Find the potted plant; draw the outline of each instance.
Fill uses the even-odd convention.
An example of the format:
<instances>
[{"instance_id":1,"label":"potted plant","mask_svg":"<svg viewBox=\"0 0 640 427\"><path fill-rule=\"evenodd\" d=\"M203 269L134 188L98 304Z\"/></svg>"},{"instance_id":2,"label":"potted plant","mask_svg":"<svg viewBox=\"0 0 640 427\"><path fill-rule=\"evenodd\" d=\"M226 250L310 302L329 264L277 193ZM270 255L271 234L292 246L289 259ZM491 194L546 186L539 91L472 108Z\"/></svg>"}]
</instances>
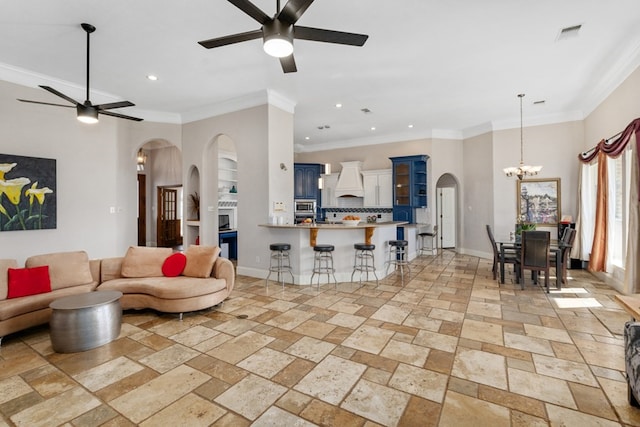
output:
<instances>
[{"instance_id":1,"label":"potted plant","mask_svg":"<svg viewBox=\"0 0 640 427\"><path fill-rule=\"evenodd\" d=\"M193 193L189 195L190 203L190 212L191 212L196 215L196 220L200 220L200 195L196 192Z\"/></svg>"},{"instance_id":2,"label":"potted plant","mask_svg":"<svg viewBox=\"0 0 640 427\"><path fill-rule=\"evenodd\" d=\"M516 241L520 241L522 231L525 231L536 230L536 224L534 223L527 223L524 215L522 215L517 218L515 229L515 231Z\"/></svg>"}]
</instances>

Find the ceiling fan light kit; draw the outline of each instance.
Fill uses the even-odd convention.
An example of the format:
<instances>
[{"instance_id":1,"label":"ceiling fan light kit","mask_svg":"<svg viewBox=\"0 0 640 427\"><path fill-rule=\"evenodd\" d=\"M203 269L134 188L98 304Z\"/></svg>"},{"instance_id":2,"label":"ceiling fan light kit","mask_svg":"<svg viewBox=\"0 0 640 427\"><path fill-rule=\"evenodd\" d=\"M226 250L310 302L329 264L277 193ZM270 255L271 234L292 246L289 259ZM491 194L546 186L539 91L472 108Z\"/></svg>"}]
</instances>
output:
<instances>
[{"instance_id":1,"label":"ceiling fan light kit","mask_svg":"<svg viewBox=\"0 0 640 427\"><path fill-rule=\"evenodd\" d=\"M77 119L83 123L92 124L97 123L99 114L135 121L142 121L143 119L112 112L107 110L134 106L134 104L128 101L123 101L105 104L93 105L89 99L90 89L90 34L96 30L95 26L82 22L81 27L87 33L86 40L86 100L81 103L49 86L40 85L39 87L65 100L74 105L67 105L21 99L17 99L22 102L70 108L75 106L77 113Z\"/></svg>"},{"instance_id":2,"label":"ceiling fan light kit","mask_svg":"<svg viewBox=\"0 0 640 427\"><path fill-rule=\"evenodd\" d=\"M263 48L265 52L271 56L279 58L290 56L293 52L293 25L284 25L280 20L275 20L264 25L263 30Z\"/></svg>"},{"instance_id":3,"label":"ceiling fan light kit","mask_svg":"<svg viewBox=\"0 0 640 427\"><path fill-rule=\"evenodd\" d=\"M520 161L519 166L515 167L510 167L502 169L504 173L507 177L517 176L520 181L526 176L533 176L538 174L541 170L543 166L532 166L524 164L523 155L524 148L523 137L523 119L522 106L523 98L526 94L518 94L520 101Z\"/></svg>"},{"instance_id":4,"label":"ceiling fan light kit","mask_svg":"<svg viewBox=\"0 0 640 427\"><path fill-rule=\"evenodd\" d=\"M77 119L82 122L87 124L91 124L98 123L98 110L94 107L90 105L88 106L79 104L76 106L77 112Z\"/></svg>"}]
</instances>

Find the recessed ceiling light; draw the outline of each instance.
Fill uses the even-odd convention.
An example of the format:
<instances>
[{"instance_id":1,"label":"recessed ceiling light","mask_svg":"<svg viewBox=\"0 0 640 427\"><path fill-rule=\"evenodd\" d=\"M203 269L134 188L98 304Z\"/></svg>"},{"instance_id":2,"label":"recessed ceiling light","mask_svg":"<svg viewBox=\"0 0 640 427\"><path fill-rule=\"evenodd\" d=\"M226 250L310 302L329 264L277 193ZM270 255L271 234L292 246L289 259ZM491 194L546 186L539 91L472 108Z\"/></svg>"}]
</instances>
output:
<instances>
[{"instance_id":1,"label":"recessed ceiling light","mask_svg":"<svg viewBox=\"0 0 640 427\"><path fill-rule=\"evenodd\" d=\"M311 137L307 136L306 135L305 140L310 140L310 138Z\"/></svg>"},{"instance_id":2,"label":"recessed ceiling light","mask_svg":"<svg viewBox=\"0 0 640 427\"><path fill-rule=\"evenodd\" d=\"M371 127L371 129L370 127L371 131L375 131L376 129L376 127Z\"/></svg>"},{"instance_id":3,"label":"recessed ceiling light","mask_svg":"<svg viewBox=\"0 0 640 427\"><path fill-rule=\"evenodd\" d=\"M157 79L159 78L155 75L151 75L151 74L146 76L148 80L155 81L159 80Z\"/></svg>"},{"instance_id":4,"label":"recessed ceiling light","mask_svg":"<svg viewBox=\"0 0 640 427\"><path fill-rule=\"evenodd\" d=\"M409 128L413 128L413 124L409 124L408 127Z\"/></svg>"},{"instance_id":5,"label":"recessed ceiling light","mask_svg":"<svg viewBox=\"0 0 640 427\"><path fill-rule=\"evenodd\" d=\"M336 103L335 106L337 108L342 108L343 105L340 103Z\"/></svg>"}]
</instances>

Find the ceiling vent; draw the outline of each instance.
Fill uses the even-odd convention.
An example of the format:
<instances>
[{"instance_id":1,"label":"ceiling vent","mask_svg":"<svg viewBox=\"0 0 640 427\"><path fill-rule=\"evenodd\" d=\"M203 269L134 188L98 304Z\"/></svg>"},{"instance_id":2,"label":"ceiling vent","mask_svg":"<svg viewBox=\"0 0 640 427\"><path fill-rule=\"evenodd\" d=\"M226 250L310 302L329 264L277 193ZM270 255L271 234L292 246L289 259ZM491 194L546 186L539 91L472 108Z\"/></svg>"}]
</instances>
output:
<instances>
[{"instance_id":1,"label":"ceiling vent","mask_svg":"<svg viewBox=\"0 0 640 427\"><path fill-rule=\"evenodd\" d=\"M577 37L582 26L583 25L579 24L561 29L556 39L556 41L560 41L568 39L575 37Z\"/></svg>"}]
</instances>

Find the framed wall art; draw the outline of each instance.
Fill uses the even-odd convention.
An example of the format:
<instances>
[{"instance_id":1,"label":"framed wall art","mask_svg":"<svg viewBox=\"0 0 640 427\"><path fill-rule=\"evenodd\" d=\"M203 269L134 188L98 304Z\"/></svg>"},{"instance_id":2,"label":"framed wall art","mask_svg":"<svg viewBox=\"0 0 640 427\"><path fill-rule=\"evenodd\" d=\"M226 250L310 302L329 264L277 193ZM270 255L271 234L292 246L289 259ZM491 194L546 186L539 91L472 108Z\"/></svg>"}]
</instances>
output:
<instances>
[{"instance_id":1,"label":"framed wall art","mask_svg":"<svg viewBox=\"0 0 640 427\"><path fill-rule=\"evenodd\" d=\"M56 159L50 159L4 154L0 154L0 232L20 230L55 229L57 222L56 163Z\"/></svg>"},{"instance_id":2,"label":"framed wall art","mask_svg":"<svg viewBox=\"0 0 640 427\"><path fill-rule=\"evenodd\" d=\"M517 211L519 215L518 222L532 224L554 226L559 222L561 215L560 178L551 178L549 179L534 179L517 181Z\"/></svg>"}]
</instances>

